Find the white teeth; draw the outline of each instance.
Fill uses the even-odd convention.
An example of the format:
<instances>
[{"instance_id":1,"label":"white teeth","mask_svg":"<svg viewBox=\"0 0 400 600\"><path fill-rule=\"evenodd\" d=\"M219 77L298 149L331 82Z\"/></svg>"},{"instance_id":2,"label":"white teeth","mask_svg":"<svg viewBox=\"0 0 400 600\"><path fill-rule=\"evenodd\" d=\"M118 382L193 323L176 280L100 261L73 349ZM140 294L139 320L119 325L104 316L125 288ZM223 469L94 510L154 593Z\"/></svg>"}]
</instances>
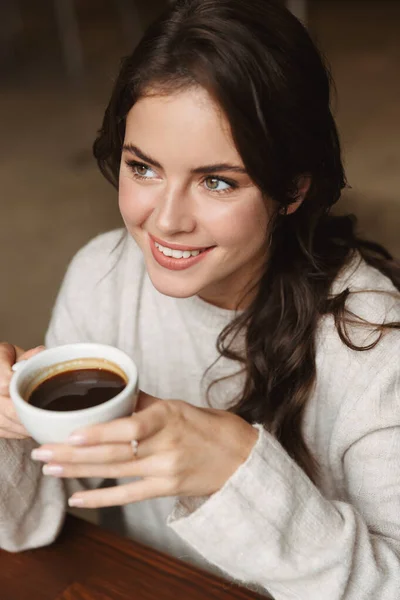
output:
<instances>
[{"instance_id":1,"label":"white teeth","mask_svg":"<svg viewBox=\"0 0 400 600\"><path fill-rule=\"evenodd\" d=\"M156 248L167 257L172 257L176 259L195 257L199 255L201 251L199 250L190 251L188 250L183 251L179 250L174 250L170 248L163 246L156 242L155 243Z\"/></svg>"},{"instance_id":2,"label":"white teeth","mask_svg":"<svg viewBox=\"0 0 400 600\"><path fill-rule=\"evenodd\" d=\"M173 250L172 253L173 258L174 258L178 259L183 258L183 251L179 250Z\"/></svg>"}]
</instances>

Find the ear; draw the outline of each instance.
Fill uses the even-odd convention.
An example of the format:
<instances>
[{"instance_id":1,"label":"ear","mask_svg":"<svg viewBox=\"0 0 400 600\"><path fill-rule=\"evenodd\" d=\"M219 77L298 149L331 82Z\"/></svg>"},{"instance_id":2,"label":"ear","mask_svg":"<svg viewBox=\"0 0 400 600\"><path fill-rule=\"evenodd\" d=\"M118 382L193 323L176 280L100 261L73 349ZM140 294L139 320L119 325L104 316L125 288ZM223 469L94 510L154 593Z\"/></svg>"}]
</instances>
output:
<instances>
[{"instance_id":1,"label":"ear","mask_svg":"<svg viewBox=\"0 0 400 600\"><path fill-rule=\"evenodd\" d=\"M310 188L311 184L311 175L303 175L298 178L297 185L296 201L291 204L287 206L286 210L281 208L280 212L281 214L290 215L296 212L301 205L305 199Z\"/></svg>"}]
</instances>

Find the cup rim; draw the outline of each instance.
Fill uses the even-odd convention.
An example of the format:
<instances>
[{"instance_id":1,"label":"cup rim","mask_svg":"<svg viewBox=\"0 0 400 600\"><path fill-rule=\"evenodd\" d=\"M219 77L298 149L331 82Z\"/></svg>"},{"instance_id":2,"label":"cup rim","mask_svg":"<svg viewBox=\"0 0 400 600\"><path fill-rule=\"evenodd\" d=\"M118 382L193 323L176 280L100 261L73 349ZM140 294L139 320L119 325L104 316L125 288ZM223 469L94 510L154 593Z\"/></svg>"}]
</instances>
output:
<instances>
[{"instance_id":1,"label":"cup rim","mask_svg":"<svg viewBox=\"0 0 400 600\"><path fill-rule=\"evenodd\" d=\"M26 364L13 374L9 388L12 402L33 416L46 416L46 419L57 420L68 419L68 416L87 415L104 412L120 402L122 397L132 393L137 394L138 390L138 375L137 368L134 362L128 354L116 347L104 344L77 342L48 348L27 360ZM89 351L93 348L97 353L103 349L106 351L112 351L124 357L124 359L129 361L134 370L135 374L134 378L129 376L124 367L114 361L125 373L128 378L125 388L115 396L104 402L95 406L84 409L71 410L67 411L52 411L32 405L22 397L18 389L18 385L20 380L27 368L41 362L45 353L51 353L55 350L66 348L72 346L78 346ZM89 358L101 358L113 362L113 359L98 355ZM79 359L84 357L74 356L67 360Z\"/></svg>"}]
</instances>

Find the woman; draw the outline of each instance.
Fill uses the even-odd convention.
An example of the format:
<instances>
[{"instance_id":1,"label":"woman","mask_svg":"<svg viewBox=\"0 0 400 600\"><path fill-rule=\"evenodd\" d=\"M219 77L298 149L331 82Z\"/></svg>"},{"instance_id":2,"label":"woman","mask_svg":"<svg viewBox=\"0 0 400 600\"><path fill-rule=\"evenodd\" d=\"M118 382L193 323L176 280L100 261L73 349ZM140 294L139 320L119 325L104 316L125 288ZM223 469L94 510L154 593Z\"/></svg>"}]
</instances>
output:
<instances>
[{"instance_id":1,"label":"woman","mask_svg":"<svg viewBox=\"0 0 400 600\"><path fill-rule=\"evenodd\" d=\"M75 433L68 444L35 448L30 459L31 442L17 440L27 433L16 423L5 389L19 348L2 345L2 473L0 545L12 551L49 543L56 537L64 514L63 480L67 485L70 506L102 507L104 522L125 534L200 565L262 590L277 599L397 600L400 586L400 426L398 353L400 312L398 267L384 249L356 238L352 219L329 214L345 184L336 128L330 110L329 74L305 29L283 6L271 0L179 0L150 28L132 55L123 64L93 150L103 173L119 190L119 205L127 230L107 233L90 242L72 261L56 303L45 344L50 346L77 341L95 341L116 345L131 355L138 365L142 391L139 410L131 417ZM123 506L119 521L105 507Z\"/></svg>"}]
</instances>

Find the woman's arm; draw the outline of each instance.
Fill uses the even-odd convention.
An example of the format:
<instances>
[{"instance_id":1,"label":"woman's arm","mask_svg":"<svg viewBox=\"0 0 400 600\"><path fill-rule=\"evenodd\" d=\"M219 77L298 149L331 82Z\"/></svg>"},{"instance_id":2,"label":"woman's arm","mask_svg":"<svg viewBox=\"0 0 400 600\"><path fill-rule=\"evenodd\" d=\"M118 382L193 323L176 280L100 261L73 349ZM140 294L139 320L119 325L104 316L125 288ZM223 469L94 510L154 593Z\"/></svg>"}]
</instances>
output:
<instances>
[{"instance_id":1,"label":"woman's arm","mask_svg":"<svg viewBox=\"0 0 400 600\"><path fill-rule=\"evenodd\" d=\"M208 560L239 581L258 585L266 589L278 600L372 600L398 600L400 592L400 410L397 367L394 363L387 374L376 381L362 407L375 429L367 432L343 453L343 501L327 500L275 439L263 430L247 462L239 468L222 489L197 507L190 498L182 499L169 519L170 526L187 542L195 548Z\"/></svg>"},{"instance_id":2,"label":"woman's arm","mask_svg":"<svg viewBox=\"0 0 400 600\"><path fill-rule=\"evenodd\" d=\"M355 435L346 448L343 442L347 437L343 420L335 425L336 435L325 443L336 456L335 476L336 496L325 497L273 437L260 427L253 440L254 428L235 415L221 411L197 408L180 401L150 399L150 405L130 417L88 428L69 444L44 446L53 454L45 471L57 477L140 477L135 481L105 490L93 490L73 495L74 505L89 507L120 505L160 496L180 496L181 500L169 520L169 526L208 560L239 581L264 588L278 600L304 599L309 600L398 600L400 581L400 419L396 387L398 376L392 372L392 377L378 379L375 387L369 385L366 398L356 402L364 414L346 404L346 425L352 432L362 420L364 435ZM139 439L138 454L133 453L131 442Z\"/></svg>"},{"instance_id":3,"label":"woman's arm","mask_svg":"<svg viewBox=\"0 0 400 600\"><path fill-rule=\"evenodd\" d=\"M182 401L149 399L150 404L130 417L86 428L67 444L45 445L46 455L34 458L50 463L44 468L49 475L66 478L87 477L140 478L106 490L92 490L74 494L69 502L75 506L95 507L120 505L160 496L178 496L182 499L169 519L169 526L208 560L239 581L264 588L278 600L304 599L309 600L397 600L400 586L400 419L397 372L388 360L388 367L382 375L362 384L364 393L356 397L354 387L348 386L341 418L334 421L333 434L324 441L331 461L324 474L332 482L323 489L337 489L326 498L271 435L258 426L259 432L254 435L254 428L232 413L194 407ZM138 453L132 451L131 440L139 440Z\"/></svg>"}]
</instances>

